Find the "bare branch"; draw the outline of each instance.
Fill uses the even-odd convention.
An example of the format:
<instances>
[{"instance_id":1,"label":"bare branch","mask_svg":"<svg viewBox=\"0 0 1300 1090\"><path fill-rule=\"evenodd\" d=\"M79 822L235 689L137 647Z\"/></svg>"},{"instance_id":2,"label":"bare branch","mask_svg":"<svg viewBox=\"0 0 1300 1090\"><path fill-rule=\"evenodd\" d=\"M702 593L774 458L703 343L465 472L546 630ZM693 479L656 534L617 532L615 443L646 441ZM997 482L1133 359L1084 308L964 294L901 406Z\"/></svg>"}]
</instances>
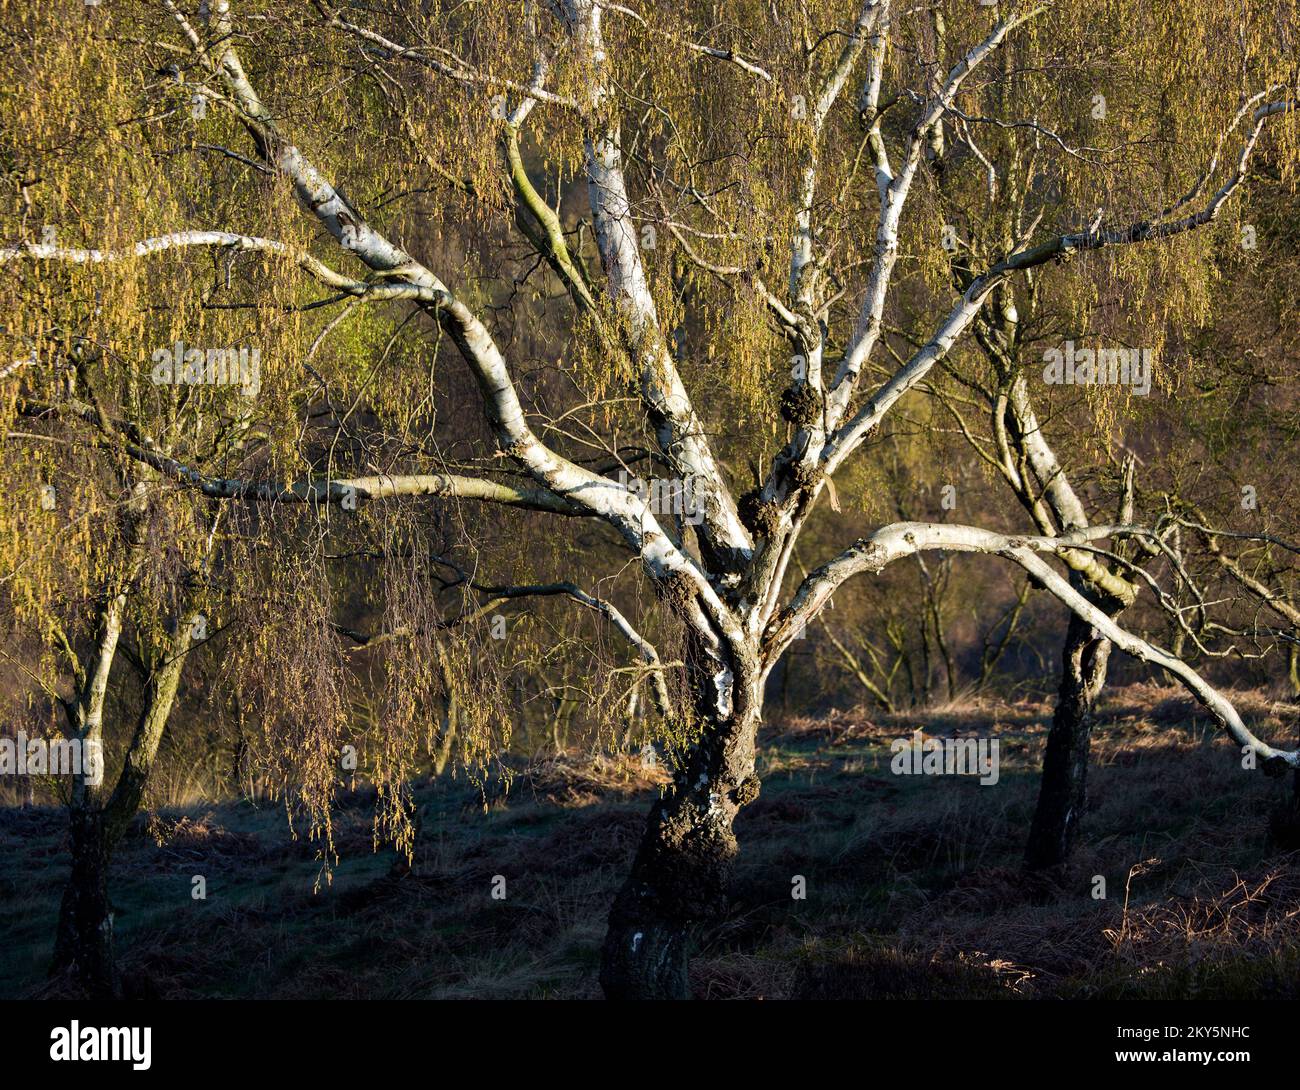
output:
<instances>
[{"instance_id":1,"label":"bare branch","mask_svg":"<svg viewBox=\"0 0 1300 1090\"><path fill-rule=\"evenodd\" d=\"M1263 759L1266 771L1278 763L1300 769L1300 751L1281 751L1260 740L1246 727L1233 705L1181 659L1118 626L1110 617L1071 586L1068 580L1042 559L1040 553L1058 553L1063 547L1082 545L1102 537L1121 535L1151 535L1151 531L1138 527L1104 526L1054 537L1012 537L975 527L948 524L898 523L883 527L804 579L789 609L781 614L766 637L768 662L775 661L799 627L814 618L839 585L854 574L880 571L892 561L927 549L999 555L1016 563L1084 621L1126 653L1173 673L1243 748L1248 747Z\"/></svg>"}]
</instances>

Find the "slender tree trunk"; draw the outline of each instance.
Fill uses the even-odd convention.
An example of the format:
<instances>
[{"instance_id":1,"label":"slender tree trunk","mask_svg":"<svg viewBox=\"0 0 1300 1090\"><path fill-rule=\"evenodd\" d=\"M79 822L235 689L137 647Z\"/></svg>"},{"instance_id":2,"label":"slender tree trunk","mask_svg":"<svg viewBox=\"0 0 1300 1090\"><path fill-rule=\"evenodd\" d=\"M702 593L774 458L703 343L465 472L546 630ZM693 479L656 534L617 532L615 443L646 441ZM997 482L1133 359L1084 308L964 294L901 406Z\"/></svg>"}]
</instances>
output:
<instances>
[{"instance_id":1,"label":"slender tree trunk","mask_svg":"<svg viewBox=\"0 0 1300 1090\"><path fill-rule=\"evenodd\" d=\"M872 679L865 665L835 633L820 615L818 619L832 645L840 655L849 671L872 698L876 700L886 712L892 714L895 710L893 702L885 690Z\"/></svg>"},{"instance_id":2,"label":"slender tree trunk","mask_svg":"<svg viewBox=\"0 0 1300 1090\"><path fill-rule=\"evenodd\" d=\"M100 787L83 783L70 811L71 873L61 904L51 973L71 969L91 998L112 998L119 993L119 980L113 953L113 914L108 895L108 870L112 852L137 812L174 702L188 642L188 626L181 622L175 635L160 649L144 688L142 710L114 790L105 803Z\"/></svg>"},{"instance_id":3,"label":"slender tree trunk","mask_svg":"<svg viewBox=\"0 0 1300 1090\"><path fill-rule=\"evenodd\" d=\"M444 703L440 735L433 756L433 770L435 777L442 777L450 761L460 725L460 709L456 687L444 647L440 643L437 648L440 679L442 683Z\"/></svg>"},{"instance_id":4,"label":"slender tree trunk","mask_svg":"<svg viewBox=\"0 0 1300 1090\"><path fill-rule=\"evenodd\" d=\"M738 678L731 687L735 707L723 703L724 715L716 707L704 724L703 735L670 788L653 806L630 874L611 911L599 979L609 999L689 999L688 956L693 930L719 920L726 911L728 877L737 849L732 823L740 808L758 796L759 782L754 773L755 735L761 712L761 682Z\"/></svg>"},{"instance_id":5,"label":"slender tree trunk","mask_svg":"<svg viewBox=\"0 0 1300 1090\"><path fill-rule=\"evenodd\" d=\"M72 866L70 878L63 895L56 934L53 973L71 969L91 998L115 998L119 991L113 951L113 916L108 897L107 882L110 848L102 811L79 809L72 812L70 831Z\"/></svg>"},{"instance_id":6,"label":"slender tree trunk","mask_svg":"<svg viewBox=\"0 0 1300 1090\"><path fill-rule=\"evenodd\" d=\"M1070 854L1086 802L1086 780L1093 715L1093 706L1105 682L1111 644L1086 622L1071 614L1063 654L1063 669L1056 708L1046 747L1039 796L1026 851L1026 867L1038 871L1062 865Z\"/></svg>"},{"instance_id":7,"label":"slender tree trunk","mask_svg":"<svg viewBox=\"0 0 1300 1090\"><path fill-rule=\"evenodd\" d=\"M448 695L442 721L442 729L433 756L433 772L435 777L443 776L449 764L458 731L459 713L457 702L453 696Z\"/></svg>"}]
</instances>

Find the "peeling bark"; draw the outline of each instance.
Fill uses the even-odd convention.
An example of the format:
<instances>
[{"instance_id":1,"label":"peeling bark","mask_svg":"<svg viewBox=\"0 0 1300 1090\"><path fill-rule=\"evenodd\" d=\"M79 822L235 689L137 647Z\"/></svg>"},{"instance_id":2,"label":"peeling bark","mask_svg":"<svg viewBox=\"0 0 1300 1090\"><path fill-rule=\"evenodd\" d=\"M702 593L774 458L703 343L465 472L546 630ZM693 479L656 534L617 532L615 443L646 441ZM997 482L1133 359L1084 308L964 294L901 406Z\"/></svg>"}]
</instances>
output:
<instances>
[{"instance_id":1,"label":"peeling bark","mask_svg":"<svg viewBox=\"0 0 1300 1090\"><path fill-rule=\"evenodd\" d=\"M732 824L738 811L758 796L759 782L755 774L755 739L761 711L760 687L753 670L737 667L719 687L699 675L717 667L701 652L696 652L697 704L707 714L701 737L675 781L651 811L630 874L611 910L599 977L606 996L612 999L689 999L688 958L693 932L721 920L727 908L727 885L737 846Z\"/></svg>"},{"instance_id":2,"label":"peeling bark","mask_svg":"<svg viewBox=\"0 0 1300 1090\"><path fill-rule=\"evenodd\" d=\"M543 232L530 234L601 329L615 329L637 367L639 403L673 472L691 480L704 504L693 553L634 491L547 445L552 423L535 431L491 318L470 292L461 298L428 267L374 227L291 138L284 123L295 110L264 105L239 58L240 33L225 0L212 4L210 33L200 34L173 0L161 0L192 48L196 72L225 90L213 100L232 112L252 137L262 170L286 180L314 221L370 274L354 280L280 240L228 232L176 232L138 243L129 253L27 245L0 250L0 262L59 261L84 266L203 246L232 254L247 251L293 261L308 275L356 300L404 299L433 319L454 344L473 378L497 451L525 475L530 487L438 473L282 484L208 478L117 428L89 407L78 410L120 453L216 500L344 502L393 495L455 496L601 521L617 533L659 595L677 610L688 630L687 672L698 738L677 780L653 809L626 885L612 909L601 978L608 996L681 998L689 994L687 960L692 931L725 913L727 872L735 855L734 817L758 792L753 751L766 673L847 578L932 549L999 555L1019 565L1073 611L1060 703L1049 750L1041 837L1045 856L1063 855L1082 809L1090 714L1111 644L1174 673L1237 739L1273 765L1300 767L1300 755L1275 750L1252 735L1230 703L1186 663L1124 629L1038 554L1046 553L1075 571L1098 563L1088 548L1110 535L1146 532L1128 525L1090 528L1067 512L1056 535L1010 536L971 526L902 523L881 527L806 577L783 608L782 593L796 541L824 485L835 503L832 476L971 331L990 298L1013 278L1079 253L1169 239L1211 223L1244 180L1264 121L1297 108L1292 98L1258 104L1274 87L1243 104L1231 128L1253 119L1234 169L1221 188L1201 202L1219 155L1190 194L1165 210L1109 230L1094 226L1030 244L1039 222L969 270L959 297L879 387L865 388L878 371L906 204L927 152L939 158L962 85L1039 6L1002 18L945 72L939 68L880 105L892 34L888 0L859 0L829 75L814 89L807 155L796 163L784 224L794 241L788 301L761 287L760 268L710 269L756 287L807 366L783 407L795 433L757 481L752 504L736 504L722 458L678 371L640 250L641 194L628 192L622 132L623 73L608 60L600 21L609 4L569 0L551 6L573 48L572 96L545 91L546 58L542 56L528 85L475 73L322 11L327 26L465 85L503 87L524 97L508 118L507 149L534 105L562 106L580 116L593 238L601 259L602 281L572 263L558 219L532 191L515 146L511 180ZM819 285L840 279L827 265L836 247L819 242L828 187L818 173L828 118L864 59L868 70L858 98L880 204L865 283L844 283L862 302L830 382L822 372L832 305ZM111 917L104 878L111 847L137 806L175 689L154 693L160 716L138 728L124 775L106 808L80 784L73 800L74 877L61 930L60 953L112 992ZM1021 414L1024 445L1041 487L1060 512L1069 496L1032 415ZM659 703L666 704L657 653L610 607L566 584L552 585L603 613L639 648ZM112 648L80 698L79 734L96 736ZM889 143L902 131L893 163L880 118L890 108ZM32 414L68 413L68 407L24 405ZM698 44L693 48L740 63L733 53Z\"/></svg>"}]
</instances>

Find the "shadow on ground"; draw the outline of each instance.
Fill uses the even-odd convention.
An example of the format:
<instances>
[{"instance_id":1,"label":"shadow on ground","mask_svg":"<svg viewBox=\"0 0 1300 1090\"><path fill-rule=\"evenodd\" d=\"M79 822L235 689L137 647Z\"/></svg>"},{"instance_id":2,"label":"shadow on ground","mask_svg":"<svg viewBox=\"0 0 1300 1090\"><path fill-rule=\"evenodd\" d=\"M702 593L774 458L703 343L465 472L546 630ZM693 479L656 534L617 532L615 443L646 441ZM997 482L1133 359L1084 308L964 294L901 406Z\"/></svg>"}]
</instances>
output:
<instances>
[{"instance_id":1,"label":"shadow on ground","mask_svg":"<svg viewBox=\"0 0 1300 1090\"><path fill-rule=\"evenodd\" d=\"M1269 820L1292 786L1242 769L1238 751L1173 690L1134 686L1108 697L1097 733L1083 843L1069 869L1047 890L1030 888L1018 866L1032 811L1048 705L971 703L886 718L859 711L776 724L763 739L762 796L737 821L741 849L729 918L699 938L691 979L700 998L998 998L1069 997L1300 998L1300 858L1269 841ZM572 756L530 769L486 805L475 787L449 778L417 789L422 825L412 868L372 841L372 800L363 792L345 798L334 817L338 865L323 873L317 843L292 837L283 808L241 801L139 819L115 859L112 882L118 948L128 994L144 997L281 997L420 998L594 997L604 917L628 863L659 780L630 758ZM70 981L44 978L66 865L61 813L45 809L0 810L0 996L69 995ZM999 737L1002 775L994 787L964 777L892 775L889 743L914 729ZM1294 737L1298 709L1237 693L1256 730L1280 743ZM192 898L194 876L205 878L207 899Z\"/></svg>"}]
</instances>

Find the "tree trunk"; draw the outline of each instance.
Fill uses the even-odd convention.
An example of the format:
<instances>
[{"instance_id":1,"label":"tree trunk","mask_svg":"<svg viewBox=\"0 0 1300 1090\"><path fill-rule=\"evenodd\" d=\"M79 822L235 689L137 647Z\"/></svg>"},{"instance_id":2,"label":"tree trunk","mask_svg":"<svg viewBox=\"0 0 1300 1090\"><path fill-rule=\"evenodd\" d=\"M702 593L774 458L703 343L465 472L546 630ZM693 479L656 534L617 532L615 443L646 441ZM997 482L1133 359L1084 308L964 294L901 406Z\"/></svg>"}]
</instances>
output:
<instances>
[{"instance_id":1,"label":"tree trunk","mask_svg":"<svg viewBox=\"0 0 1300 1090\"><path fill-rule=\"evenodd\" d=\"M91 998L100 999L117 997L118 982L113 954L113 915L108 896L107 883L110 843L101 811L79 809L72 812L70 830L72 864L71 875L62 899L57 929L52 973L71 969Z\"/></svg>"},{"instance_id":2,"label":"tree trunk","mask_svg":"<svg viewBox=\"0 0 1300 1090\"><path fill-rule=\"evenodd\" d=\"M653 807L628 879L612 907L599 977L607 999L689 999L688 949L694 929L718 921L726 912L728 879L737 848L732 823L740 808L758 796L759 784L754 772L754 742L761 710L760 683L744 684L737 680L731 687L737 705L724 716L715 709L683 769L663 797Z\"/></svg>"},{"instance_id":3,"label":"tree trunk","mask_svg":"<svg viewBox=\"0 0 1300 1090\"><path fill-rule=\"evenodd\" d=\"M1063 655L1063 669L1056 708L1045 752L1039 797L1026 851L1026 866L1035 872L1063 865L1071 851L1086 802L1086 781L1094 703L1105 682L1111 644L1086 622L1071 613Z\"/></svg>"},{"instance_id":4,"label":"tree trunk","mask_svg":"<svg viewBox=\"0 0 1300 1090\"><path fill-rule=\"evenodd\" d=\"M1300 769L1296 769L1292 777L1292 790L1289 796L1275 808L1270 816L1268 842L1271 851L1288 852L1300 851Z\"/></svg>"},{"instance_id":5,"label":"tree trunk","mask_svg":"<svg viewBox=\"0 0 1300 1090\"><path fill-rule=\"evenodd\" d=\"M184 661L183 651L189 642L187 625L181 624L164 651L171 657L158 656L144 688L143 707L112 796L105 803L99 786L81 782L70 812L71 874L63 896L57 929L52 974L71 968L90 998L112 998L118 994L120 985L113 954L113 915L107 888L108 868L112 851L137 813L175 698Z\"/></svg>"}]
</instances>

